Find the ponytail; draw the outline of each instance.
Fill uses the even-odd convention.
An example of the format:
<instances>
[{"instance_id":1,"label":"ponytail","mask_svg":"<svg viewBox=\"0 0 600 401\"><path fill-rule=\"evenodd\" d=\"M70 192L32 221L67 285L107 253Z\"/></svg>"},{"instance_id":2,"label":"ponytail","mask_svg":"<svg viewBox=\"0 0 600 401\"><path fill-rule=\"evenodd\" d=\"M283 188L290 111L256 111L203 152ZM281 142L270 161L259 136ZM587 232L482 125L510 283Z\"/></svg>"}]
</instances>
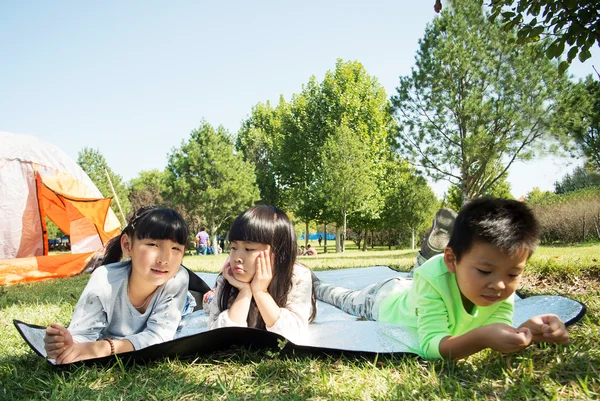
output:
<instances>
[{"instance_id":1,"label":"ponytail","mask_svg":"<svg viewBox=\"0 0 600 401\"><path fill-rule=\"evenodd\" d=\"M105 265L113 263L118 262L122 259L123 253L121 245L121 240L123 233L111 239L108 243L106 247L105 253L102 264Z\"/></svg>"}]
</instances>

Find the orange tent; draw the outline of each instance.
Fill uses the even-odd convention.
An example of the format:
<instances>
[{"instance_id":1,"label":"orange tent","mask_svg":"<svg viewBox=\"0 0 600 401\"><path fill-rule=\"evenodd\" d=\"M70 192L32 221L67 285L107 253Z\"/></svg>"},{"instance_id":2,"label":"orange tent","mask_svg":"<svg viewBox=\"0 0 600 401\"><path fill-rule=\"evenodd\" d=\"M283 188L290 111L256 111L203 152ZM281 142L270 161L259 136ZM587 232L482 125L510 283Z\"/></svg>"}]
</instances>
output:
<instances>
[{"instance_id":1,"label":"orange tent","mask_svg":"<svg viewBox=\"0 0 600 401\"><path fill-rule=\"evenodd\" d=\"M0 132L0 142L4 145L0 151L0 234L0 285L76 275L81 272L94 253L102 249L108 240L120 233L120 224L110 208L111 198L104 198L82 169L59 149L34 137ZM72 254L48 255L48 236L46 228L46 217L57 225L70 239Z\"/></svg>"}]
</instances>

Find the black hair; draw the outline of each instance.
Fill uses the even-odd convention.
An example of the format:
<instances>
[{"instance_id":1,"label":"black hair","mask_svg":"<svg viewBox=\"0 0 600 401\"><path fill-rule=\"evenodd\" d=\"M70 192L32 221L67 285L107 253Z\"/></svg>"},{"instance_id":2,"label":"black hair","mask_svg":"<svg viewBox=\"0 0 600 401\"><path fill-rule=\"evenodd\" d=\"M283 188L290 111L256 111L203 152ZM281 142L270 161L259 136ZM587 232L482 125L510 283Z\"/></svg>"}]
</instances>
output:
<instances>
[{"instance_id":1,"label":"black hair","mask_svg":"<svg viewBox=\"0 0 600 401\"><path fill-rule=\"evenodd\" d=\"M110 240L106 248L103 264L108 264L120 261L123 255L121 244L121 238L124 234L128 235L132 242L136 239L144 239L148 238L158 240L162 240L167 239L186 247L189 234L187 225L181 215L176 211L172 209L158 206L143 206L138 209L131 218L128 224L118 236Z\"/></svg>"},{"instance_id":2,"label":"black hair","mask_svg":"<svg viewBox=\"0 0 600 401\"><path fill-rule=\"evenodd\" d=\"M271 251L274 255L273 278L269 284L268 291L279 307L284 307L287 302L287 298L292 286L292 277L298 249L296 235L294 228L285 212L273 206L259 205L251 208L239 215L233 223L228 235L228 241L247 241L271 245ZM237 296L238 290L225 280L224 288L218 301L220 310L226 310L229 306L229 301ZM316 314L316 299L314 295L314 281L313 284L313 298L312 312L309 321L313 320ZM259 313L257 319L257 327L265 329L265 324ZM253 299L251 308L258 309Z\"/></svg>"},{"instance_id":3,"label":"black hair","mask_svg":"<svg viewBox=\"0 0 600 401\"><path fill-rule=\"evenodd\" d=\"M448 245L452 250L458 262L468 252L476 241L481 241L492 245L509 254L513 254L520 250L529 250L529 257L538 245L540 237L540 226L532 211L525 203L513 200L485 197L472 200L465 204L458 214L453 229Z\"/></svg>"}]
</instances>

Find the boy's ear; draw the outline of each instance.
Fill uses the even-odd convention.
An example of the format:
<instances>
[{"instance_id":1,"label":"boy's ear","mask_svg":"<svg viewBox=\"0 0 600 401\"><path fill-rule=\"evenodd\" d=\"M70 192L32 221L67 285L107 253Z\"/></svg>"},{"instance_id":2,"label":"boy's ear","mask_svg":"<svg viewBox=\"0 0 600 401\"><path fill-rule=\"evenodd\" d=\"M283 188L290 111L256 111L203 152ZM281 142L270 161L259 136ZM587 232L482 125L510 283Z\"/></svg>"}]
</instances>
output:
<instances>
[{"instance_id":1,"label":"boy's ear","mask_svg":"<svg viewBox=\"0 0 600 401\"><path fill-rule=\"evenodd\" d=\"M456 257L452 249L448 247L447 247L445 248L444 249L444 262L449 272L454 273L456 273L456 264L457 262Z\"/></svg>"},{"instance_id":2,"label":"boy's ear","mask_svg":"<svg viewBox=\"0 0 600 401\"><path fill-rule=\"evenodd\" d=\"M131 255L131 250L132 244L128 235L124 233L121 237L121 247L123 252L123 256L126 257L130 257Z\"/></svg>"}]
</instances>

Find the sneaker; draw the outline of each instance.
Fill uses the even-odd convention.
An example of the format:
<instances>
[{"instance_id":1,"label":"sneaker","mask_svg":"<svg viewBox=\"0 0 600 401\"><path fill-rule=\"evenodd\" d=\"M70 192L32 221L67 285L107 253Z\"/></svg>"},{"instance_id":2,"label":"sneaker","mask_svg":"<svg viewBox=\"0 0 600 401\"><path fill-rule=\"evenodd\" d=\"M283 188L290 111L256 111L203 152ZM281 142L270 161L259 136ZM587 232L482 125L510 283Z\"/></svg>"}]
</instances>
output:
<instances>
[{"instance_id":1,"label":"sneaker","mask_svg":"<svg viewBox=\"0 0 600 401\"><path fill-rule=\"evenodd\" d=\"M455 211L447 208L442 208L437 211L430 231L424 240L420 252L422 257L427 260L434 256L443 252L443 250L447 245L449 241L457 214Z\"/></svg>"}]
</instances>

